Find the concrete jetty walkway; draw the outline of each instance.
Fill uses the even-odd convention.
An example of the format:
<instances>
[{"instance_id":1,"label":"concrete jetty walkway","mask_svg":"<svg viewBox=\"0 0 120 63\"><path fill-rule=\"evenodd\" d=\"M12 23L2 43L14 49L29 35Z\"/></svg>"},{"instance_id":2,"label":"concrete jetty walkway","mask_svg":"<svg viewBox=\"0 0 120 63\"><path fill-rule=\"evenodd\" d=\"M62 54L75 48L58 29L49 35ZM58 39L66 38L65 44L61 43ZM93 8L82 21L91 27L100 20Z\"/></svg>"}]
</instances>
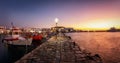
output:
<instances>
[{"instance_id":1,"label":"concrete jetty walkway","mask_svg":"<svg viewBox=\"0 0 120 63\"><path fill-rule=\"evenodd\" d=\"M14 63L102 63L102 61L99 55L97 54L92 56L90 52L88 52L85 50L81 50L81 49L75 42L70 39L70 37L66 36L63 34L59 34L56 36L51 37L48 41L39 46L31 52L27 54L19 60Z\"/></svg>"}]
</instances>

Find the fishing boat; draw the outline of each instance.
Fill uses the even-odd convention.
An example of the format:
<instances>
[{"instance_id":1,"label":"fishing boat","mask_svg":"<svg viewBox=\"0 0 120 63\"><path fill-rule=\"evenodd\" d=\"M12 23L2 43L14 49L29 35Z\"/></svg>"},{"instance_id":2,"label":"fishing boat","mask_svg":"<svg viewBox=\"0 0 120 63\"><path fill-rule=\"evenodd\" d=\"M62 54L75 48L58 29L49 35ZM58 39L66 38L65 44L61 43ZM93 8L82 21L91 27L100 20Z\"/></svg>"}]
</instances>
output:
<instances>
[{"instance_id":1,"label":"fishing boat","mask_svg":"<svg viewBox=\"0 0 120 63\"><path fill-rule=\"evenodd\" d=\"M32 43L32 37L24 37L26 36L23 37L21 33L22 33L22 30L20 28L16 27L12 27L10 30L9 34L5 36L3 40L2 41L7 44L10 45L20 45L18 46L31 45Z\"/></svg>"}]
</instances>

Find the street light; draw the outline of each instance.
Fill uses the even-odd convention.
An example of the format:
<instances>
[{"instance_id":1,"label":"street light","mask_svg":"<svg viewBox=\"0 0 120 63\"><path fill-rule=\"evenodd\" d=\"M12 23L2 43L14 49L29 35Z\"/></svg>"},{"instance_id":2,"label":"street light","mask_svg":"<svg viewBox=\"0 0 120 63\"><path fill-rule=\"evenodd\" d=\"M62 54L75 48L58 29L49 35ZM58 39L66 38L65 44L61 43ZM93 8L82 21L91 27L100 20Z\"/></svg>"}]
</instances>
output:
<instances>
[{"instance_id":1,"label":"street light","mask_svg":"<svg viewBox=\"0 0 120 63\"><path fill-rule=\"evenodd\" d=\"M60 19L56 18L55 19L56 27L58 23L58 20Z\"/></svg>"}]
</instances>

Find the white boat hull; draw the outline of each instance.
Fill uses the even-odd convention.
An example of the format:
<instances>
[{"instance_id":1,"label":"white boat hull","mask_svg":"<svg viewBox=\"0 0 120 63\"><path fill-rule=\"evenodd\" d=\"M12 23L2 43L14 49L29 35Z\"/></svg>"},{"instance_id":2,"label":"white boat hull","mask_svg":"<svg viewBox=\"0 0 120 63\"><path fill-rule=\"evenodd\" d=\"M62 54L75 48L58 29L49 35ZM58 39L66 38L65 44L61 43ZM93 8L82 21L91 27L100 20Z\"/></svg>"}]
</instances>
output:
<instances>
[{"instance_id":1,"label":"white boat hull","mask_svg":"<svg viewBox=\"0 0 120 63\"><path fill-rule=\"evenodd\" d=\"M30 39L20 40L14 40L10 41L4 40L4 43L11 45L31 45L32 43L32 38L28 38Z\"/></svg>"}]
</instances>

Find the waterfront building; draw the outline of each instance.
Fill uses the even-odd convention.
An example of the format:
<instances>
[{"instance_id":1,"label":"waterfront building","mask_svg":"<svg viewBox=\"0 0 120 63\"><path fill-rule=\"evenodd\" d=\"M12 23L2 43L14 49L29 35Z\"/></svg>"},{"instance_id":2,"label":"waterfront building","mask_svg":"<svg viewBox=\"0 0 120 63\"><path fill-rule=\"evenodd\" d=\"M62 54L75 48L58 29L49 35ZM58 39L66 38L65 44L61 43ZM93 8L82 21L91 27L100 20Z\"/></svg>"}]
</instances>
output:
<instances>
[{"instance_id":1,"label":"waterfront building","mask_svg":"<svg viewBox=\"0 0 120 63\"><path fill-rule=\"evenodd\" d=\"M72 28L69 28L61 26L55 26L57 27L52 27L51 30L53 32L57 30L63 32L71 32L76 31Z\"/></svg>"},{"instance_id":2,"label":"waterfront building","mask_svg":"<svg viewBox=\"0 0 120 63\"><path fill-rule=\"evenodd\" d=\"M3 33L7 32L6 31L6 27L4 26L0 26L0 34Z\"/></svg>"}]
</instances>

